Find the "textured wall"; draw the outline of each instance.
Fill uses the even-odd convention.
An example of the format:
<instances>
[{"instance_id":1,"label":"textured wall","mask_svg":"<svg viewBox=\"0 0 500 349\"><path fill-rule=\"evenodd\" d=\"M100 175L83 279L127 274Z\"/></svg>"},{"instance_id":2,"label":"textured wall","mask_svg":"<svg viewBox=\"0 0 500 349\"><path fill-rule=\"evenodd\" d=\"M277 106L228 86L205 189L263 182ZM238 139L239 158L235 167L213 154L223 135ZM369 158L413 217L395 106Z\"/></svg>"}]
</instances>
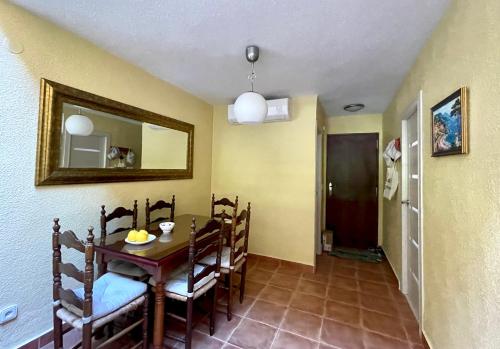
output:
<instances>
[{"instance_id":1,"label":"textured wall","mask_svg":"<svg viewBox=\"0 0 500 349\"><path fill-rule=\"evenodd\" d=\"M355 115L350 115L330 117L326 119L327 133L332 134L366 133L379 133L379 180L378 225L378 242L381 246L383 239L383 207L384 169L384 162L382 156L385 147L382 141L383 140L382 123L382 114L353 114Z\"/></svg>"},{"instance_id":2,"label":"textured wall","mask_svg":"<svg viewBox=\"0 0 500 349\"><path fill-rule=\"evenodd\" d=\"M456 0L421 53L384 116L383 121L385 142L401 133L401 113L416 98L419 90L423 89L423 191L424 303L423 328L432 347L436 349L500 349L500 260L498 250L500 246L500 167L498 163L500 156L500 103L500 2L496 0L484 0L478 1ZM430 121L430 108L464 84L470 88L470 154L431 158ZM385 201L384 214L384 244L392 263L400 274L401 260L401 228L399 199L389 202Z\"/></svg>"},{"instance_id":3,"label":"textured wall","mask_svg":"<svg viewBox=\"0 0 500 349\"><path fill-rule=\"evenodd\" d=\"M139 199L142 208L147 195L154 201L162 197L168 199L173 192L177 195L177 212L208 214L210 205L212 124L212 106L170 85L151 76L79 38L4 2L0 2L0 44L6 38L19 39L26 49L19 55L10 54L4 45L0 46L0 169L0 210L2 226L0 249L0 307L14 303L19 304L19 319L0 327L0 348L11 348L23 343L51 328L51 218L60 216L63 229L74 229L81 237L89 225L99 225L99 204L104 203L112 207L118 205L130 205L133 199ZM56 186L34 188L35 156L38 112L39 82L41 76L103 96L195 124L194 180Z\"/></svg>"},{"instance_id":4,"label":"textured wall","mask_svg":"<svg viewBox=\"0 0 500 349\"><path fill-rule=\"evenodd\" d=\"M242 207L248 201L252 202L252 213L250 251L257 254L313 265L314 260L315 188L316 108L317 96L294 98L292 102L292 112L293 120L286 122L267 123L259 125L230 125L227 121L227 106L214 106L213 160L212 189L216 195L233 197L238 193Z\"/></svg>"}]
</instances>

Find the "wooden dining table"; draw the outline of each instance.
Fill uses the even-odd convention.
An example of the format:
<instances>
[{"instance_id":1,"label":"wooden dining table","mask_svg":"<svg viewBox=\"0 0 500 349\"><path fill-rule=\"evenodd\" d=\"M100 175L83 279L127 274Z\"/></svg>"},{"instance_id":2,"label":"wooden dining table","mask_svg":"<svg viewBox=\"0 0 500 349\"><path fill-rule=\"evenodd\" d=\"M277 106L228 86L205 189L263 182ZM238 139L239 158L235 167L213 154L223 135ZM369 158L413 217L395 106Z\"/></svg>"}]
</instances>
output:
<instances>
[{"instance_id":1,"label":"wooden dining table","mask_svg":"<svg viewBox=\"0 0 500 349\"><path fill-rule=\"evenodd\" d=\"M153 348L158 349L163 347L164 333L164 309L165 305L164 288L165 282L169 275L174 269L188 260L188 251L192 220L194 216L197 229L202 228L210 219L210 217L190 214L185 214L174 217L175 226L172 232L168 234L164 234L158 229L149 231L150 234L154 234L157 238L152 242L142 245L132 245L124 241L128 232L124 232L108 235L104 240L96 239L95 248L99 263L101 263L100 273L106 272L106 266L109 261L114 260L120 260L133 263L147 271L151 276L155 282L154 330L153 331Z\"/></svg>"}]
</instances>

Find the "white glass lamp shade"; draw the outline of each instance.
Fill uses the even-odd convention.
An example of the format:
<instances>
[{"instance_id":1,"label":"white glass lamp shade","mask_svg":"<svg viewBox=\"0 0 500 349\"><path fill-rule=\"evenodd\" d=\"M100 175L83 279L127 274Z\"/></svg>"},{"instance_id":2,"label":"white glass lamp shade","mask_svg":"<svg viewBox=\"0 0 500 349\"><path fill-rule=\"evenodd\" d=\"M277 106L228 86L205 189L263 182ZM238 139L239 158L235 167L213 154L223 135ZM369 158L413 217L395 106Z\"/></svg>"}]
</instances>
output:
<instances>
[{"instance_id":1,"label":"white glass lamp shade","mask_svg":"<svg viewBox=\"0 0 500 349\"><path fill-rule=\"evenodd\" d=\"M234 104L234 112L238 123L245 124L262 123L266 117L268 109L267 104L265 98L261 95L257 93L253 92L245 92L239 96L236 100Z\"/></svg>"},{"instance_id":2,"label":"white glass lamp shade","mask_svg":"<svg viewBox=\"0 0 500 349\"><path fill-rule=\"evenodd\" d=\"M65 123L65 127L67 132L72 135L84 136L88 136L92 134L94 127L93 122L87 117L83 115L71 115L66 119Z\"/></svg>"}]
</instances>

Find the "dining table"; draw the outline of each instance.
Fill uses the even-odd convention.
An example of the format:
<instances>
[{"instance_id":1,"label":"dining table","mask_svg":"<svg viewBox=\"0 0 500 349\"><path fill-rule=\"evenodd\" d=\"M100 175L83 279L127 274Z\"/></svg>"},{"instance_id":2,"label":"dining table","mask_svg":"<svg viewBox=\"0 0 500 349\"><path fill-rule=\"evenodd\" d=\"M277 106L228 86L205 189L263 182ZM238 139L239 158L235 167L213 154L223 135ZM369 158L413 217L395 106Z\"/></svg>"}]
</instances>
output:
<instances>
[{"instance_id":1,"label":"dining table","mask_svg":"<svg viewBox=\"0 0 500 349\"><path fill-rule=\"evenodd\" d=\"M156 236L155 240L142 245L135 245L125 242L128 231L107 235L103 238L96 239L95 249L100 267L100 274L106 272L107 263L113 260L120 260L130 262L144 269L154 281L155 300L154 311L153 348L158 349L163 347L164 333L164 320L165 308L164 285L170 273L179 266L188 261L189 240L192 229L193 217L199 230L212 218L207 216L188 214L183 214L174 217L175 225L171 233L164 233L158 228L152 229L148 232Z\"/></svg>"}]
</instances>

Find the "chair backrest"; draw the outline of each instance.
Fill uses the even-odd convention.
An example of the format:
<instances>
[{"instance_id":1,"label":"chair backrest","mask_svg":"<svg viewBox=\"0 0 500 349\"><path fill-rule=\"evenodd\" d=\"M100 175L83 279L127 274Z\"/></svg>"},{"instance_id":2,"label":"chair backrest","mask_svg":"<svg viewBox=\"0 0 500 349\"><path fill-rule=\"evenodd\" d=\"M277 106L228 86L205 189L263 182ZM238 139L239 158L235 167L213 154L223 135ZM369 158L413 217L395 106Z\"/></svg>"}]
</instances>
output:
<instances>
[{"instance_id":1,"label":"chair backrest","mask_svg":"<svg viewBox=\"0 0 500 349\"><path fill-rule=\"evenodd\" d=\"M166 202L162 200L157 201L156 203L150 206L149 202L149 198L146 199L146 206L145 210L146 218L146 230L149 231L151 224L161 221L167 220L167 217L160 217L155 219L151 222L151 212L158 210L165 209L170 209L170 214L168 219L172 222L174 222L175 202L175 195L173 195L171 202Z\"/></svg>"},{"instance_id":2,"label":"chair backrest","mask_svg":"<svg viewBox=\"0 0 500 349\"><path fill-rule=\"evenodd\" d=\"M213 195L212 193L211 212L211 217L212 219L216 218L231 219L232 215L226 213L225 209L221 212L217 213L216 210L216 206L229 207L233 208L233 215L236 214L237 213L238 203L238 197L237 195L234 202L225 197L217 200L216 201L214 193Z\"/></svg>"},{"instance_id":3,"label":"chair backrest","mask_svg":"<svg viewBox=\"0 0 500 349\"><path fill-rule=\"evenodd\" d=\"M80 312L84 321L90 321L92 314L92 291L94 279L94 242L93 227L88 227L88 234L86 242L79 240L73 231L70 230L60 233L59 219L55 217L54 221L52 237L53 261L53 301L54 307L59 308L64 305ZM84 271L80 271L73 263L62 263L61 245L77 250L85 255L85 267ZM83 283L84 291L84 296L83 300L77 297L73 291L62 287L62 280L61 273Z\"/></svg>"},{"instance_id":4,"label":"chair backrest","mask_svg":"<svg viewBox=\"0 0 500 349\"><path fill-rule=\"evenodd\" d=\"M106 214L105 205L101 205L101 217L100 221L101 229L101 243L105 241L106 234L107 235L138 228L137 227L137 200L134 200L134 204L132 210L124 208L125 207L119 207L113 210L110 214ZM115 219L117 219L131 215L132 219L132 227L118 227L113 231L109 233L107 231L107 223Z\"/></svg>"},{"instance_id":5,"label":"chair backrest","mask_svg":"<svg viewBox=\"0 0 500 349\"><path fill-rule=\"evenodd\" d=\"M239 260L241 255L246 256L248 252L248 244L250 225L250 221L251 205L249 201L246 210L241 211L239 215L233 214L232 220L230 240L229 244L230 248L230 266L234 266L236 261ZM241 226L245 227L240 231Z\"/></svg>"},{"instance_id":6,"label":"chair backrest","mask_svg":"<svg viewBox=\"0 0 500 349\"><path fill-rule=\"evenodd\" d=\"M213 272L217 278L220 276L220 270L224 223L224 219L217 220L213 219L209 220L201 229L196 230L196 222L194 216L192 221L189 245L188 272L188 294L192 294L196 283ZM216 263L211 265L203 265L204 267L195 277L194 272L194 267L201 260L216 251Z\"/></svg>"}]
</instances>

